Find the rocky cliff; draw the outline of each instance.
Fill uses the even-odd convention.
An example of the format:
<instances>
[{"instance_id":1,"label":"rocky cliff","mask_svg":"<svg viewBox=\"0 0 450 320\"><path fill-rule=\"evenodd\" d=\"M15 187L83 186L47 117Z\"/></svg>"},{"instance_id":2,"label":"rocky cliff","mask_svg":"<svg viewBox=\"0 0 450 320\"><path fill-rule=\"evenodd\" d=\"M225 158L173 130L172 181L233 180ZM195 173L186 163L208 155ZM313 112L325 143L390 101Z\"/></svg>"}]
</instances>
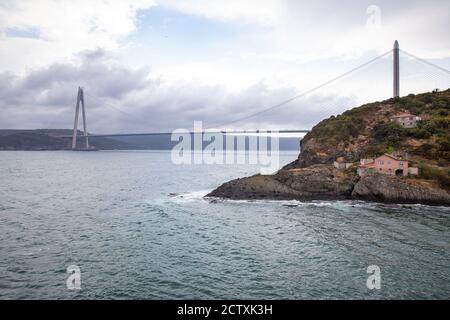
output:
<instances>
[{"instance_id":1,"label":"rocky cliff","mask_svg":"<svg viewBox=\"0 0 450 320\"><path fill-rule=\"evenodd\" d=\"M353 174L345 174L328 165L315 165L307 168L299 169L281 170L277 174L264 176L260 175L234 180L224 184L212 192L208 196L227 198L238 200L243 199L281 199L315 200L320 199L324 200L335 199L346 199L350 198L357 176Z\"/></svg>"},{"instance_id":2,"label":"rocky cliff","mask_svg":"<svg viewBox=\"0 0 450 320\"><path fill-rule=\"evenodd\" d=\"M450 194L431 182L427 182L416 179L401 179L394 177L375 173L363 177L356 183L351 194L353 199L360 199L380 202L397 203L418 203L434 205L450 205Z\"/></svg>"},{"instance_id":3,"label":"rocky cliff","mask_svg":"<svg viewBox=\"0 0 450 320\"><path fill-rule=\"evenodd\" d=\"M287 165L276 174L268 176L260 175L229 181L206 196L236 199L294 199L304 201L330 199L357 199L396 203L414 203L450 205L450 89L442 92L436 91L419 95L412 95L369 104L349 110L340 115L323 120L308 133L301 142L301 152L297 160ZM360 178L356 173L356 165L360 158L371 157L396 151L407 155L411 165L419 167L420 176L416 177L395 177L373 174ZM412 113L422 118L415 128L407 129L389 120L394 115L403 112ZM339 157L348 162L354 162L355 166L346 170L336 170L332 164Z\"/></svg>"}]
</instances>

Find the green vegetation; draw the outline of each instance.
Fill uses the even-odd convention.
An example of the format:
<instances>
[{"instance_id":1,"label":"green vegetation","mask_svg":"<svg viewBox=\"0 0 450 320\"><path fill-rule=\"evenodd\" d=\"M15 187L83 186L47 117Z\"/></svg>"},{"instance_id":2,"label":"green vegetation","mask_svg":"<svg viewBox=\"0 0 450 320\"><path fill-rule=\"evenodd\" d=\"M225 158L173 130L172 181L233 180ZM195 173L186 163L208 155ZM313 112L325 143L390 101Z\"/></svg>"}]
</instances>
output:
<instances>
[{"instance_id":1,"label":"green vegetation","mask_svg":"<svg viewBox=\"0 0 450 320\"><path fill-rule=\"evenodd\" d=\"M373 130L373 138L376 144L385 144L391 147L395 147L403 140L406 135L406 130L402 126L395 122L390 122L386 123L384 122L380 122L376 124Z\"/></svg>"},{"instance_id":2,"label":"green vegetation","mask_svg":"<svg viewBox=\"0 0 450 320\"><path fill-rule=\"evenodd\" d=\"M373 158L386 153L391 153L395 151L395 149L393 146L385 144L386 143L379 143L381 144L376 144L368 146L365 150L365 151L362 155L362 157L371 158Z\"/></svg>"},{"instance_id":3,"label":"green vegetation","mask_svg":"<svg viewBox=\"0 0 450 320\"><path fill-rule=\"evenodd\" d=\"M385 101L368 104L346 111L342 115L322 121L314 131L314 135L321 141L343 141L346 147L345 142L360 135L366 135L370 140L370 144L365 146L363 154L370 156L390 152L402 147L409 139L420 140L421 146L414 148L409 148L408 152L413 155L417 155L432 160L437 160L450 159L450 89L442 92L435 90L431 92L418 95L411 94L401 98L393 98ZM401 112L406 112L421 116L423 120L419 122L415 128L404 128L400 125L390 121L390 117Z\"/></svg>"},{"instance_id":4,"label":"green vegetation","mask_svg":"<svg viewBox=\"0 0 450 320\"><path fill-rule=\"evenodd\" d=\"M376 103L371 103L363 105L359 107L348 110L343 113L343 116L363 118L366 113L368 112L372 112L378 110L379 110L380 104L379 102L374 102Z\"/></svg>"},{"instance_id":5,"label":"green vegetation","mask_svg":"<svg viewBox=\"0 0 450 320\"><path fill-rule=\"evenodd\" d=\"M446 168L443 169L435 167L430 166L422 163L419 167L419 177L423 179L430 180L436 180L442 188L448 191L450 191L450 169Z\"/></svg>"},{"instance_id":6,"label":"green vegetation","mask_svg":"<svg viewBox=\"0 0 450 320\"><path fill-rule=\"evenodd\" d=\"M361 133L365 126L363 119L352 116L340 115L336 117L332 116L332 117L319 123L319 124L315 126L313 130L316 135L323 138L328 139L331 137L335 139L336 141L345 140L351 137L357 137Z\"/></svg>"},{"instance_id":7,"label":"green vegetation","mask_svg":"<svg viewBox=\"0 0 450 320\"><path fill-rule=\"evenodd\" d=\"M433 119L418 122L417 127L407 129L394 122L380 122L375 125L373 131L373 144L372 149L384 152L400 147L402 142L409 138L424 140L430 140L433 144L425 142L413 151L413 153L425 157L436 160L441 157L448 158L450 150L450 133L448 129L449 125L449 121L447 118L439 117L434 117Z\"/></svg>"},{"instance_id":8,"label":"green vegetation","mask_svg":"<svg viewBox=\"0 0 450 320\"><path fill-rule=\"evenodd\" d=\"M367 118L377 112L385 110L385 118L381 121L377 118L375 142L380 142L380 139L388 138L388 141L383 141L389 145L394 146L406 138L428 139L434 136L445 138L443 143L446 145L445 141L449 141L450 105L450 89L441 92L437 90L427 93L417 95L411 94L405 97L388 99L387 101L371 103L346 111L341 115L337 116L333 116L319 123L314 129L314 136L320 140L331 139L337 141L357 136L363 133L365 129L370 122ZM425 120L418 123L417 128L405 129L389 122L388 117L401 112L407 112L421 116Z\"/></svg>"}]
</instances>

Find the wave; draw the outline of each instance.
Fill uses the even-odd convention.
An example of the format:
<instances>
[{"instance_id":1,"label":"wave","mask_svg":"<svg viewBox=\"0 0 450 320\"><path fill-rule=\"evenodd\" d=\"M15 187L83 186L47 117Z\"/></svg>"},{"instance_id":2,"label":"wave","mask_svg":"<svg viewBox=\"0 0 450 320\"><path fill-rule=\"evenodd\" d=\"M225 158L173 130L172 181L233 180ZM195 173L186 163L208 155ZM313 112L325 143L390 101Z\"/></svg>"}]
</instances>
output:
<instances>
[{"instance_id":1,"label":"wave","mask_svg":"<svg viewBox=\"0 0 450 320\"><path fill-rule=\"evenodd\" d=\"M208 189L206 190L200 190L188 192L176 193L172 193L168 195L171 200L177 202L177 203L201 201L202 202L232 204L263 205L275 205L294 208L297 207L331 207L337 209L343 209L363 207L366 208L381 208L379 207L397 209L413 209L420 208L449 209L446 207L439 207L420 204L394 204L370 202L359 200L316 200L310 201L288 200L265 200L261 199L243 200L226 199L214 197L204 197L214 189Z\"/></svg>"},{"instance_id":2,"label":"wave","mask_svg":"<svg viewBox=\"0 0 450 320\"><path fill-rule=\"evenodd\" d=\"M169 197L174 200L195 201L201 200L202 201L206 201L208 200L204 197L212 191L212 189L207 189L209 190L202 190L189 192L177 193L173 193L169 194Z\"/></svg>"}]
</instances>

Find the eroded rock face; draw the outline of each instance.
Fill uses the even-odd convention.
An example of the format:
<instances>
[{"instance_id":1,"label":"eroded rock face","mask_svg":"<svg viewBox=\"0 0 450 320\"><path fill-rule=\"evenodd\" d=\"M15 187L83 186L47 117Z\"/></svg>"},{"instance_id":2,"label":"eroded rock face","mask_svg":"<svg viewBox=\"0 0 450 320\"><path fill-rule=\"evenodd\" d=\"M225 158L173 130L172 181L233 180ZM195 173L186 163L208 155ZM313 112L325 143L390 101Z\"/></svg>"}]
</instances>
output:
<instances>
[{"instance_id":1,"label":"eroded rock face","mask_svg":"<svg viewBox=\"0 0 450 320\"><path fill-rule=\"evenodd\" d=\"M330 164L338 158L342 157L350 162L358 161L362 156L361 151L366 147L364 137L354 138L351 144L345 141L338 141L340 142L330 141L326 142L324 141L320 142L315 138L307 135L301 142L301 152L299 155L298 159L288 166L302 168L317 164Z\"/></svg>"},{"instance_id":2,"label":"eroded rock face","mask_svg":"<svg viewBox=\"0 0 450 320\"><path fill-rule=\"evenodd\" d=\"M329 148L323 143L318 143L315 138L308 138L301 141L301 152L298 158L298 164L300 168L308 167L308 166L316 164L328 164L333 162L338 156L342 156L342 152L338 151L335 145Z\"/></svg>"},{"instance_id":3,"label":"eroded rock face","mask_svg":"<svg viewBox=\"0 0 450 320\"><path fill-rule=\"evenodd\" d=\"M354 184L356 183L357 178L355 174L345 174L329 165L315 165L307 168L282 170L275 175L267 176L258 175L241 179L234 180L224 184L206 196L211 197L218 197L232 199L271 199L278 200L285 199L308 200L323 200L350 199Z\"/></svg>"},{"instance_id":4,"label":"eroded rock face","mask_svg":"<svg viewBox=\"0 0 450 320\"><path fill-rule=\"evenodd\" d=\"M295 190L290 189L289 187L281 183L275 179L275 176L266 176L257 175L230 181L222 185L207 195L206 197L216 197L228 199L239 200L270 199L278 200L295 199Z\"/></svg>"},{"instance_id":5,"label":"eroded rock face","mask_svg":"<svg viewBox=\"0 0 450 320\"><path fill-rule=\"evenodd\" d=\"M300 195L300 199L346 199L350 198L354 185L358 178L355 173L348 171L344 172L336 169L331 165L320 164L307 167L287 170L282 170L275 175L276 180L296 191Z\"/></svg>"},{"instance_id":6,"label":"eroded rock face","mask_svg":"<svg viewBox=\"0 0 450 320\"><path fill-rule=\"evenodd\" d=\"M362 177L356 184L352 192L352 198L372 201L392 203L417 203L435 205L450 205L450 195L446 191L436 187L417 184L414 180L402 179L375 173Z\"/></svg>"}]
</instances>

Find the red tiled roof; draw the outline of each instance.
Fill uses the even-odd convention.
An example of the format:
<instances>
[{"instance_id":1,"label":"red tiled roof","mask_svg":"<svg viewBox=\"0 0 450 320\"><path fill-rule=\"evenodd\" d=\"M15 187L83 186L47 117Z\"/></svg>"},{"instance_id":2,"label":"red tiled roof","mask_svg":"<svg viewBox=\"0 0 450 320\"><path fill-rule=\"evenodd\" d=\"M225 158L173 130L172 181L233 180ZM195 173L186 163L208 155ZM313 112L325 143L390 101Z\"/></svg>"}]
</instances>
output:
<instances>
[{"instance_id":1,"label":"red tiled roof","mask_svg":"<svg viewBox=\"0 0 450 320\"><path fill-rule=\"evenodd\" d=\"M383 155L391 158L398 161L402 161L407 162L407 160L397 157L394 156L386 153L387 154L383 154ZM377 157L376 159L380 158L381 157Z\"/></svg>"}]
</instances>

